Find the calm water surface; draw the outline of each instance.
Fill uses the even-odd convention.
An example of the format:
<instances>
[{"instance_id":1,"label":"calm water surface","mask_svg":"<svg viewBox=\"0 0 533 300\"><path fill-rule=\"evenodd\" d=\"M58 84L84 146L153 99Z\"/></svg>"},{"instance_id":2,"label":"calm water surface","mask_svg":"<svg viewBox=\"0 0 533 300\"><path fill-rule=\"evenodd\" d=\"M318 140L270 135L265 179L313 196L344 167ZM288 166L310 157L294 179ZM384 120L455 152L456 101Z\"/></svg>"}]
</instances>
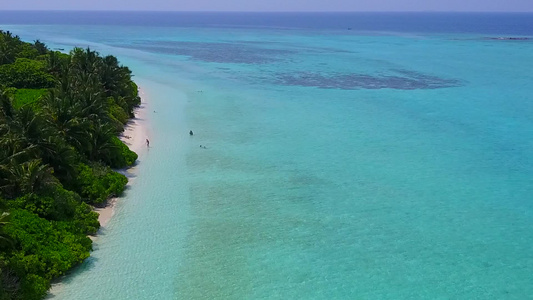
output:
<instances>
[{"instance_id":1,"label":"calm water surface","mask_svg":"<svg viewBox=\"0 0 533 300\"><path fill-rule=\"evenodd\" d=\"M53 299L528 299L533 293L533 104L531 83L533 79L533 14L255 14L0 12L0 28L11 30L26 40L40 39L54 48L91 47L104 54L112 53L132 69L144 93L152 148L141 154L136 179L97 242L92 257L54 289Z\"/></svg>"}]
</instances>

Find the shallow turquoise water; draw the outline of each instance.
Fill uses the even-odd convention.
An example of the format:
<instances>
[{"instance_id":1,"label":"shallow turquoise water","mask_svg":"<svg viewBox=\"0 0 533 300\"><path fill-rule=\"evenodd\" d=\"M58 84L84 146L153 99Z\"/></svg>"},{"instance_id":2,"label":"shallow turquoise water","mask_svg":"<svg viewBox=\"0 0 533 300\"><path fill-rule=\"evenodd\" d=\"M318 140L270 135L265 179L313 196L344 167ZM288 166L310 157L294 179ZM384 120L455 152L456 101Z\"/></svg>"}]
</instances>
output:
<instances>
[{"instance_id":1,"label":"shallow turquoise water","mask_svg":"<svg viewBox=\"0 0 533 300\"><path fill-rule=\"evenodd\" d=\"M121 62L131 67L146 94L151 149L141 155L135 181L97 242L92 257L58 287L52 299L526 299L533 293L533 230L533 107L531 95L533 42L489 40L477 35L379 34L274 29L92 26L6 26L27 40L39 38L54 47L88 46L118 56Z\"/></svg>"}]
</instances>

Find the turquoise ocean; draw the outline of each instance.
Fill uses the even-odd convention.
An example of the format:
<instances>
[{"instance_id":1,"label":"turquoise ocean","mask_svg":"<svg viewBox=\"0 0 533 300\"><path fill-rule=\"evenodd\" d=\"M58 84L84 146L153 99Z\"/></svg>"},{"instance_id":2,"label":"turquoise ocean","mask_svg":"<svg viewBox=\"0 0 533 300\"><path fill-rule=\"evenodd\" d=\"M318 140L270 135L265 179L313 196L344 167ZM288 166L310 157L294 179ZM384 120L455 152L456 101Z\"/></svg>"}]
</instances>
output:
<instances>
[{"instance_id":1,"label":"turquoise ocean","mask_svg":"<svg viewBox=\"0 0 533 300\"><path fill-rule=\"evenodd\" d=\"M1 12L0 29L11 31L29 41L39 39L53 48L91 47L102 54L112 54L131 69L143 92L151 148L140 154L134 182L116 206L116 213L98 237L91 257L54 287L53 300L118 299L532 299L533 288L533 14L285 14Z\"/></svg>"}]
</instances>

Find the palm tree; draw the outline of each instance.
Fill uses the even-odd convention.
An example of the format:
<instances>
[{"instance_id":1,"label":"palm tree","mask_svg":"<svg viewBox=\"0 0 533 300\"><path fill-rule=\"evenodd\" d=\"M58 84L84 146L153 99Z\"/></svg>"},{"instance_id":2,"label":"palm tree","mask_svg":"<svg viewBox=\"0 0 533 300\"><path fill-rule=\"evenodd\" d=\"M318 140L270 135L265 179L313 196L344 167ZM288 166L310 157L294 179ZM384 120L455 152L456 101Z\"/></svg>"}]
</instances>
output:
<instances>
[{"instance_id":1,"label":"palm tree","mask_svg":"<svg viewBox=\"0 0 533 300\"><path fill-rule=\"evenodd\" d=\"M0 90L0 120L8 121L5 119L8 118L12 118L14 113L14 109L11 103L12 103L7 91L3 90Z\"/></svg>"},{"instance_id":2,"label":"palm tree","mask_svg":"<svg viewBox=\"0 0 533 300\"><path fill-rule=\"evenodd\" d=\"M56 179L52 175L52 168L47 165L43 165L40 159L35 159L18 165L14 168L12 168L12 175L15 180L17 187L22 195L29 194L34 194L49 187L57 184Z\"/></svg>"},{"instance_id":3,"label":"palm tree","mask_svg":"<svg viewBox=\"0 0 533 300\"><path fill-rule=\"evenodd\" d=\"M15 132L20 135L27 146L34 144L38 146L41 150L46 151L47 148L51 147L47 141L47 138L53 134L40 113L36 113L30 106L24 106L17 111L10 125L11 131Z\"/></svg>"},{"instance_id":4,"label":"palm tree","mask_svg":"<svg viewBox=\"0 0 533 300\"><path fill-rule=\"evenodd\" d=\"M66 183L71 181L75 177L77 173L76 168L78 164L79 160L76 152L73 147L66 144L63 140L59 141L56 140L54 143L55 144L54 155L49 157L43 157L43 160L47 158L46 162L51 165L54 169L54 174L61 182Z\"/></svg>"},{"instance_id":5,"label":"palm tree","mask_svg":"<svg viewBox=\"0 0 533 300\"><path fill-rule=\"evenodd\" d=\"M2 165L2 175L4 175L4 179L0 185L0 189L6 197L11 198L27 194L34 194L44 190L57 184L56 180L52 175L52 168L47 165L42 165L40 158L17 164Z\"/></svg>"},{"instance_id":6,"label":"palm tree","mask_svg":"<svg viewBox=\"0 0 533 300\"><path fill-rule=\"evenodd\" d=\"M0 41L0 65L4 64L8 64L14 62L14 50L8 43L4 41Z\"/></svg>"},{"instance_id":7,"label":"palm tree","mask_svg":"<svg viewBox=\"0 0 533 300\"><path fill-rule=\"evenodd\" d=\"M108 157L112 155L112 151L117 147L113 144L112 140L115 135L115 129L109 124L98 121L94 126L91 132L91 145L89 153L87 155L88 158L93 161L98 161Z\"/></svg>"},{"instance_id":8,"label":"palm tree","mask_svg":"<svg viewBox=\"0 0 533 300\"><path fill-rule=\"evenodd\" d=\"M38 40L35 40L33 45L36 50L38 51L39 55L47 54L49 50L46 45Z\"/></svg>"},{"instance_id":9,"label":"palm tree","mask_svg":"<svg viewBox=\"0 0 533 300\"><path fill-rule=\"evenodd\" d=\"M20 163L36 157L37 150L37 146L30 143L26 140L22 133L19 120L17 120L17 115L11 105L10 100L6 97L4 93L0 93L0 101L2 106L0 110L0 190L9 195L15 194L15 188L16 184L13 182L12 173L13 168Z\"/></svg>"},{"instance_id":10,"label":"palm tree","mask_svg":"<svg viewBox=\"0 0 533 300\"><path fill-rule=\"evenodd\" d=\"M12 247L13 245L13 240L4 232L3 228L8 224L9 224L10 214L7 212L3 211L0 215L0 248Z\"/></svg>"},{"instance_id":11,"label":"palm tree","mask_svg":"<svg viewBox=\"0 0 533 300\"><path fill-rule=\"evenodd\" d=\"M17 113L11 125L11 131L16 131L23 137L19 139L23 142L23 147L27 148L33 146L36 152L33 157L42 159L43 163L50 165L54 170L56 177L69 180L74 175L76 162L74 149L68 146L63 138L56 135L56 131L46 123L45 118L39 113L34 111L29 107L22 107Z\"/></svg>"},{"instance_id":12,"label":"palm tree","mask_svg":"<svg viewBox=\"0 0 533 300\"><path fill-rule=\"evenodd\" d=\"M43 112L47 115L46 122L60 134L66 141L77 149L82 151L87 148L88 144L89 132L90 124L87 119L82 117L81 108L80 104L72 100L72 98L65 94L61 95L57 90L51 90L49 94L43 97Z\"/></svg>"},{"instance_id":13,"label":"palm tree","mask_svg":"<svg viewBox=\"0 0 533 300\"><path fill-rule=\"evenodd\" d=\"M0 64L9 64L14 62L16 57L16 53L17 53L20 46L20 38L8 31L0 31Z\"/></svg>"},{"instance_id":14,"label":"palm tree","mask_svg":"<svg viewBox=\"0 0 533 300\"><path fill-rule=\"evenodd\" d=\"M58 77L60 76L62 71L66 68L67 61L65 60L64 55L67 55L56 51L50 51L46 57L47 67L48 72Z\"/></svg>"},{"instance_id":15,"label":"palm tree","mask_svg":"<svg viewBox=\"0 0 533 300\"><path fill-rule=\"evenodd\" d=\"M80 48L74 48L71 52L71 67L74 72L84 73L89 74L98 74L100 70L102 62L100 57L96 51L91 51L89 47L85 50Z\"/></svg>"}]
</instances>

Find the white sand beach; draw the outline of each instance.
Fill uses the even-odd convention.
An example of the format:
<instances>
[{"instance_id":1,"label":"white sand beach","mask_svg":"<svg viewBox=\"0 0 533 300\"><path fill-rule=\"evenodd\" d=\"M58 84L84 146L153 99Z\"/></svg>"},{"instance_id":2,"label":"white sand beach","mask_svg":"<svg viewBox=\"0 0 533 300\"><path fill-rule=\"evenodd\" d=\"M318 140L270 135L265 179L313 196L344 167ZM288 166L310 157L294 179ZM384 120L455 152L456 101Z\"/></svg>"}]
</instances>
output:
<instances>
[{"instance_id":1,"label":"white sand beach","mask_svg":"<svg viewBox=\"0 0 533 300\"><path fill-rule=\"evenodd\" d=\"M138 154L140 158L146 150L146 139L149 138L147 122L147 107L148 105L145 101L145 96L143 90L139 88L139 94L141 98L141 105L135 109L135 117L130 120L126 125L123 132L120 136L120 138L130 149ZM105 227L114 214L114 207L120 198L119 196L108 200L107 205L101 208L95 208L94 210L99 213L99 220L101 227ZM136 165L132 166L132 167L119 170L117 171L128 177L128 183L126 188L133 183L136 173ZM139 159L136 163L139 163Z\"/></svg>"}]
</instances>

